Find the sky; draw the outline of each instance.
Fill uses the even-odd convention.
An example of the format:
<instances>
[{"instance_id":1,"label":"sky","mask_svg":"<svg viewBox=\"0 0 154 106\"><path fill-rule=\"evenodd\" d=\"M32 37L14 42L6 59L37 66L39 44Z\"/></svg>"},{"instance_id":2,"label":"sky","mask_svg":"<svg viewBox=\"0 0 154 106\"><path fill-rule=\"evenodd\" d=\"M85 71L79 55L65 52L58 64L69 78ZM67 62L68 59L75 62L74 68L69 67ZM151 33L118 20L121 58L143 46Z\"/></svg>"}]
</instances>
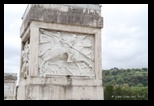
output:
<instances>
[{"instance_id":1,"label":"sky","mask_svg":"<svg viewBox=\"0 0 154 106\"><path fill-rule=\"evenodd\" d=\"M104 18L104 26L102 30L102 47L101 45L102 51L102 69L110 69L114 67L121 68L141 68L145 67L148 68L148 4L102 4L102 8L101 9L102 15ZM21 18L27 6L27 4L4 4L4 72L7 73L18 73L19 76L20 62L20 53L21 45L20 32L20 28L22 23L22 19Z\"/></svg>"}]
</instances>

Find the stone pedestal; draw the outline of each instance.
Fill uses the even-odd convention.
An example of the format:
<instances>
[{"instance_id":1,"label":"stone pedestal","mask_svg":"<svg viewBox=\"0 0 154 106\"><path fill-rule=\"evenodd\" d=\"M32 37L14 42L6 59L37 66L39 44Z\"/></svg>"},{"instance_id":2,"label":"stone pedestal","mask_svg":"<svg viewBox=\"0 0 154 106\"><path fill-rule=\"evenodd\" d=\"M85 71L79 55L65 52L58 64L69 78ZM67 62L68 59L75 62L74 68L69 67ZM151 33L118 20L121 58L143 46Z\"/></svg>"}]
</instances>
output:
<instances>
[{"instance_id":1,"label":"stone pedestal","mask_svg":"<svg viewBox=\"0 0 154 106\"><path fill-rule=\"evenodd\" d=\"M101 9L100 5L96 4L32 4L28 6L23 17L23 22L21 28L21 46L22 44L21 53L21 58L20 79L17 99L20 100L103 100L104 96L102 84L102 78L101 55L101 29L103 25L103 20L101 16Z\"/></svg>"},{"instance_id":2,"label":"stone pedestal","mask_svg":"<svg viewBox=\"0 0 154 106\"><path fill-rule=\"evenodd\" d=\"M16 98L16 86L17 74L15 73L4 73L4 100L15 100Z\"/></svg>"}]
</instances>

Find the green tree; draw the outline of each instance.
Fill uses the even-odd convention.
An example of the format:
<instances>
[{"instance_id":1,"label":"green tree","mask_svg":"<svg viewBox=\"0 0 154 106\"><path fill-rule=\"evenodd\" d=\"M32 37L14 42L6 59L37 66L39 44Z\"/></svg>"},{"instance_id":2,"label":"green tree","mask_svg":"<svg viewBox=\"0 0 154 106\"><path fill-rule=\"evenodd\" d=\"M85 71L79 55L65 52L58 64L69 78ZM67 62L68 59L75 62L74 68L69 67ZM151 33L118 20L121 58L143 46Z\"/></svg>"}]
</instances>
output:
<instances>
[{"instance_id":1,"label":"green tree","mask_svg":"<svg viewBox=\"0 0 154 106\"><path fill-rule=\"evenodd\" d=\"M139 87L143 87L143 85L144 84L140 83L136 85Z\"/></svg>"},{"instance_id":2,"label":"green tree","mask_svg":"<svg viewBox=\"0 0 154 106\"><path fill-rule=\"evenodd\" d=\"M111 85L109 85L105 87L104 94L104 100L113 100L112 95L113 97L113 86Z\"/></svg>"}]
</instances>

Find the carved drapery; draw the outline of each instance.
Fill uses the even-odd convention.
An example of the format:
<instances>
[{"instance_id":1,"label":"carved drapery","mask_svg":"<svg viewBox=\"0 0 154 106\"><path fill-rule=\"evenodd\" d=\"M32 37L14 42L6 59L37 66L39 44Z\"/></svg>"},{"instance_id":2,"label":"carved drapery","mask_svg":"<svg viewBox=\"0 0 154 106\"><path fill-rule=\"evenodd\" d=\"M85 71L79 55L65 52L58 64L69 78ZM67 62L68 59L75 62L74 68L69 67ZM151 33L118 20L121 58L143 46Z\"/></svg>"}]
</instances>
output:
<instances>
[{"instance_id":1,"label":"carved drapery","mask_svg":"<svg viewBox=\"0 0 154 106\"><path fill-rule=\"evenodd\" d=\"M28 77L26 76L29 75L29 41L27 41L24 46L24 49L22 51L22 67L21 72L24 78Z\"/></svg>"}]
</instances>

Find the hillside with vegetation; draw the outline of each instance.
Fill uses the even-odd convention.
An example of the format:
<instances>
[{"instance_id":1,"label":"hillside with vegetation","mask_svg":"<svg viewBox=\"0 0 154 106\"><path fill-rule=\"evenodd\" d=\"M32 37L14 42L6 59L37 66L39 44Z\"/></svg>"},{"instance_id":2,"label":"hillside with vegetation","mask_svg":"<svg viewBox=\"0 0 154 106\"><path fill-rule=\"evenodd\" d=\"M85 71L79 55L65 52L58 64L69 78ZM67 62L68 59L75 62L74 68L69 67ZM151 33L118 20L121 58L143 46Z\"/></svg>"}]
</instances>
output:
<instances>
[{"instance_id":1,"label":"hillside with vegetation","mask_svg":"<svg viewBox=\"0 0 154 106\"><path fill-rule=\"evenodd\" d=\"M104 92L105 100L147 100L148 98L148 70L147 68L137 69L123 69L113 68L109 70L103 70L103 80Z\"/></svg>"}]
</instances>

